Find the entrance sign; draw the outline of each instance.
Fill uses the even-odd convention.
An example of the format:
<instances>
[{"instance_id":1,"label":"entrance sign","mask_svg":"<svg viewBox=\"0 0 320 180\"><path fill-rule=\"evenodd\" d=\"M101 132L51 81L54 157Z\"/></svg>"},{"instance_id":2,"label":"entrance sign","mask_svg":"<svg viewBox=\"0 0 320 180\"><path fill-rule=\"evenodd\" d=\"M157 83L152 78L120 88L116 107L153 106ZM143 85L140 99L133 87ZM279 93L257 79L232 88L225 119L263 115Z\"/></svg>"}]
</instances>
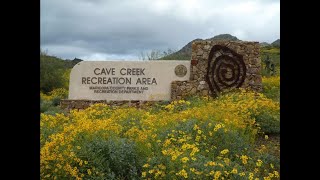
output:
<instances>
[{"instance_id":1,"label":"entrance sign","mask_svg":"<svg viewBox=\"0 0 320 180\"><path fill-rule=\"evenodd\" d=\"M190 79L190 61L186 60L185 61L179 60L156 60L154 61L83 61L74 66L70 74L69 97L70 100L108 100L115 101L132 100L149 101L170 100L171 96L171 81L186 81Z\"/></svg>"}]
</instances>

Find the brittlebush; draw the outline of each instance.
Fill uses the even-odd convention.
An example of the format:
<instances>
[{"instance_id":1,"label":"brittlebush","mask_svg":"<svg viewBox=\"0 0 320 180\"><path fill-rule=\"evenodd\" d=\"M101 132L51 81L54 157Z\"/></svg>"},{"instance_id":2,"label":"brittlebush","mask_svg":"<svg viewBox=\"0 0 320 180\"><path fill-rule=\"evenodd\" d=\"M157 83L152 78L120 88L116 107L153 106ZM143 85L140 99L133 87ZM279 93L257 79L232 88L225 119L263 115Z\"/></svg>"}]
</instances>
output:
<instances>
[{"instance_id":1,"label":"brittlebush","mask_svg":"<svg viewBox=\"0 0 320 180\"><path fill-rule=\"evenodd\" d=\"M263 94L265 94L267 98L269 98L279 102L280 100L280 76L273 76L269 77L262 77L263 87Z\"/></svg>"},{"instance_id":2,"label":"brittlebush","mask_svg":"<svg viewBox=\"0 0 320 180\"><path fill-rule=\"evenodd\" d=\"M101 104L97 104L81 111L73 110L67 115L61 114L51 115L41 114L41 179L224 179L279 179L279 158L274 156L262 147L257 149L253 145L258 135L272 129L272 132L278 132L280 119L279 112L279 102L268 99L264 94L242 91L225 94L216 99L206 98L199 98L188 101L182 100L163 105L156 110L149 108L139 109L131 107L122 107L116 108Z\"/></svg>"}]
</instances>

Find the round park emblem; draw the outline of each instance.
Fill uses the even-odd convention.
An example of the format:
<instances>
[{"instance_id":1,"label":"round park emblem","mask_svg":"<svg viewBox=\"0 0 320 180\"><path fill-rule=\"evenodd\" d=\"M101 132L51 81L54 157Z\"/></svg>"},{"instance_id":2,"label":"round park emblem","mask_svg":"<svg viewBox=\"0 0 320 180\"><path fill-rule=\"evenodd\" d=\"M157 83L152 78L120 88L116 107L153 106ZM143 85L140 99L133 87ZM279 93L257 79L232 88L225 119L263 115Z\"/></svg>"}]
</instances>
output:
<instances>
[{"instance_id":1,"label":"round park emblem","mask_svg":"<svg viewBox=\"0 0 320 180\"><path fill-rule=\"evenodd\" d=\"M179 77L183 77L187 74L187 70L186 66L185 66L181 64L175 67L175 74Z\"/></svg>"}]
</instances>

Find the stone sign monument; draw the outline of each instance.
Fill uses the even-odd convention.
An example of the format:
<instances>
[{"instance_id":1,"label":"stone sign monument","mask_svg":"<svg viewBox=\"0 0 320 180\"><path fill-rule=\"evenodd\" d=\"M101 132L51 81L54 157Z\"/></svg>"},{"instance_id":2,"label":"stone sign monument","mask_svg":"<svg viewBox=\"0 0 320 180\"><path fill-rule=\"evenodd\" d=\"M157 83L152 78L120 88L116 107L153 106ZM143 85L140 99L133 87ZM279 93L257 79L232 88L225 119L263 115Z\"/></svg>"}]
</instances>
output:
<instances>
[{"instance_id":1,"label":"stone sign monument","mask_svg":"<svg viewBox=\"0 0 320 180\"><path fill-rule=\"evenodd\" d=\"M173 81L171 91L171 100L177 100L182 99L188 96L200 95L201 96L218 96L223 91L228 91L237 88L242 88L251 89L255 91L262 91L262 78L260 72L261 68L260 47L258 42L236 41L195 41L192 43L191 66L191 71L190 80L186 81Z\"/></svg>"},{"instance_id":2,"label":"stone sign monument","mask_svg":"<svg viewBox=\"0 0 320 180\"><path fill-rule=\"evenodd\" d=\"M138 104L142 102L178 100L190 96L218 96L221 92L231 90L235 88L244 88L258 91L262 90L261 64L259 42L233 41L225 41L195 41L192 45L192 49L191 60L179 60L131 61L83 61L74 66L71 72L69 90L69 99L61 101L61 106L70 109L76 108L81 109L85 108L94 103L123 104L122 102L134 103Z\"/></svg>"},{"instance_id":3,"label":"stone sign monument","mask_svg":"<svg viewBox=\"0 0 320 180\"><path fill-rule=\"evenodd\" d=\"M169 60L162 61L157 61L84 61L79 63L73 67L70 77L69 96L70 101L79 99L86 100L109 100L113 101L117 100L121 101L126 100L155 101L166 100L171 100L171 81L182 81L190 79L190 61L177 61Z\"/></svg>"}]
</instances>

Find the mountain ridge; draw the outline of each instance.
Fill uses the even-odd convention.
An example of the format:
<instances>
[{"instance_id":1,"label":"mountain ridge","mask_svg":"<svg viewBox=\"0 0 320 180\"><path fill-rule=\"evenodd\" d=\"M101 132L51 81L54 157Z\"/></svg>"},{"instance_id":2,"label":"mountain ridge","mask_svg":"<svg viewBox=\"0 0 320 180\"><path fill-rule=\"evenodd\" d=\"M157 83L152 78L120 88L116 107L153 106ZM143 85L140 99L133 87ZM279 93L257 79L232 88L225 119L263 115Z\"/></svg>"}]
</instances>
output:
<instances>
[{"instance_id":1,"label":"mountain ridge","mask_svg":"<svg viewBox=\"0 0 320 180\"><path fill-rule=\"evenodd\" d=\"M191 59L192 43L195 41L204 40L215 41L222 40L239 41L243 41L237 38L237 37L230 34L220 34L211 38L203 39L198 38L191 41L184 46L179 50L169 55L160 58L160 60L168 60L173 59L182 60ZM277 39L277 40L271 43L271 44L264 42L262 42L260 43L261 47L274 46L280 47L280 39Z\"/></svg>"}]
</instances>

